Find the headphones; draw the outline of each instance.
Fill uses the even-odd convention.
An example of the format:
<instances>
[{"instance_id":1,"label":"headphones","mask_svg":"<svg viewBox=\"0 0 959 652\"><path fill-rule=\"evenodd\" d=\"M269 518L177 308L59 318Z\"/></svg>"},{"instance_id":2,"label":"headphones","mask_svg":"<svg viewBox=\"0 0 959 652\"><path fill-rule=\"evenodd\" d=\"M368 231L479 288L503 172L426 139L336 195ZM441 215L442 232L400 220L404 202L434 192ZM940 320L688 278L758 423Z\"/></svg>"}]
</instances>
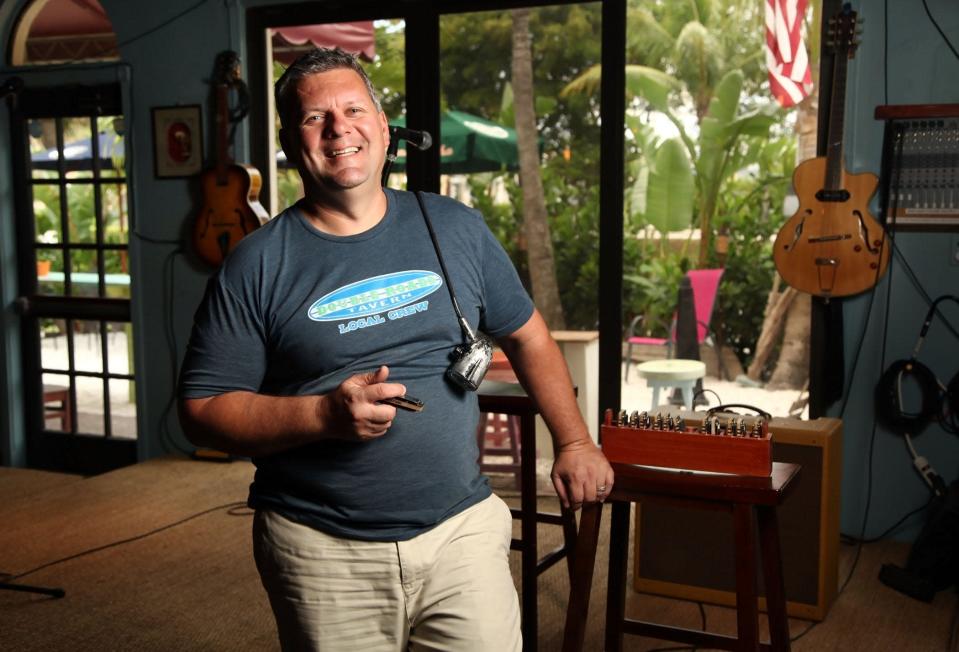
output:
<instances>
[{"instance_id":1,"label":"headphones","mask_svg":"<svg viewBox=\"0 0 959 652\"><path fill-rule=\"evenodd\" d=\"M919 435L930 422L937 418L943 421L947 406L953 422L959 415L959 372L954 376L944 391L940 382L929 368L917 360L918 354L940 302L947 299L959 302L959 296L943 295L934 300L927 313L911 357L894 362L884 372L875 389L876 410L880 419L887 426L901 434ZM913 381L920 391L919 406L906 410L903 399L903 383L908 380Z\"/></svg>"}]
</instances>

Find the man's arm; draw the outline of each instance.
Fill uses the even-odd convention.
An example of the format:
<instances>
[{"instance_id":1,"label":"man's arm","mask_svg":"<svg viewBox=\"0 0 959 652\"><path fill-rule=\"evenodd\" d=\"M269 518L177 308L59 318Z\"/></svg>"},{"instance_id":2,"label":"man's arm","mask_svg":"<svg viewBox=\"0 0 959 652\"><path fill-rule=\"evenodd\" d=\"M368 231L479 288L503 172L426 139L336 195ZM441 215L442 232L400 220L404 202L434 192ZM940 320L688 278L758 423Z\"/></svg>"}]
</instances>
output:
<instances>
[{"instance_id":1,"label":"man's arm","mask_svg":"<svg viewBox=\"0 0 959 652\"><path fill-rule=\"evenodd\" d=\"M405 386L387 382L389 368L381 367L375 372L351 376L329 394L311 396L279 397L244 391L229 392L212 397L180 400L178 405L181 424L191 443L243 456L260 456L272 454L324 439L334 438L363 441L383 436L392 424L397 409L378 401L405 394Z\"/></svg>"},{"instance_id":2,"label":"man's arm","mask_svg":"<svg viewBox=\"0 0 959 652\"><path fill-rule=\"evenodd\" d=\"M530 319L515 332L498 340L523 386L535 402L552 435L555 459L551 475L554 486L564 506L577 508L584 502L602 501L612 488L614 479L613 471L602 452L593 442L578 408L567 366L540 313L535 309Z\"/></svg>"}]
</instances>

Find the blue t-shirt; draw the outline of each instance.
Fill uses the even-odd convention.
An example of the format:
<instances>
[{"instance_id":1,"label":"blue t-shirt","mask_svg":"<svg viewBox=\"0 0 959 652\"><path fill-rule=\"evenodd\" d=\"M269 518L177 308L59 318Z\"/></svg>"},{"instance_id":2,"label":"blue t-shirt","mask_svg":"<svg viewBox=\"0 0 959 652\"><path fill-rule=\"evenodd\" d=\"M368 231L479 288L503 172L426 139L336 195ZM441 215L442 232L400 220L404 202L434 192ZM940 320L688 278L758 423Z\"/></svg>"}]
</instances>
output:
<instances>
[{"instance_id":1,"label":"blue t-shirt","mask_svg":"<svg viewBox=\"0 0 959 652\"><path fill-rule=\"evenodd\" d=\"M290 208L240 242L211 282L197 314L180 380L181 397L202 398L232 391L248 391L281 397L330 393L346 378L388 365L391 380L405 384L408 394L426 402L420 414L399 410L387 435L367 442L331 439L253 460L257 468L249 499L251 507L269 509L334 535L359 539L389 541L409 539L487 497L491 490L478 469L476 435L478 412L476 394L461 391L444 378L452 350L464 340L415 194L387 190L388 209L382 221L366 232L346 237L327 234L315 229L297 208ZM513 333L529 319L534 308L507 256L478 213L444 196L424 195L459 305L470 325L495 338Z\"/></svg>"}]
</instances>

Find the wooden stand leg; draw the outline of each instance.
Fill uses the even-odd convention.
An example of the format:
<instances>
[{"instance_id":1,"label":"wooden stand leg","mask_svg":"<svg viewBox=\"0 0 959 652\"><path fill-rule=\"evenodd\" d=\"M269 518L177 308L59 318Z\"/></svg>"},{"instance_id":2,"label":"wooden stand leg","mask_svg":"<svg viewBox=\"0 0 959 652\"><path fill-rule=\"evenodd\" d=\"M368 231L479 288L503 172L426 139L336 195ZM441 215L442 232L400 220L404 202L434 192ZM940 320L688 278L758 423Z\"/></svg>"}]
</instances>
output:
<instances>
[{"instance_id":1,"label":"wooden stand leg","mask_svg":"<svg viewBox=\"0 0 959 652\"><path fill-rule=\"evenodd\" d=\"M737 633L740 651L759 652L759 645L757 589L756 544L754 510L752 504L734 504L733 511L735 536L737 623Z\"/></svg>"},{"instance_id":2,"label":"wooden stand leg","mask_svg":"<svg viewBox=\"0 0 959 652\"><path fill-rule=\"evenodd\" d=\"M781 551L779 538L778 521L775 508L762 507L757 509L757 514L762 558L771 649L775 652L788 652L790 648L789 632L782 569Z\"/></svg>"},{"instance_id":3,"label":"wooden stand leg","mask_svg":"<svg viewBox=\"0 0 959 652\"><path fill-rule=\"evenodd\" d=\"M605 648L606 652L621 652L623 644L623 622L625 615L625 581L627 565L630 514L631 504L627 502L613 502L610 531L610 542L607 601Z\"/></svg>"},{"instance_id":4,"label":"wooden stand leg","mask_svg":"<svg viewBox=\"0 0 959 652\"><path fill-rule=\"evenodd\" d=\"M594 567L595 557L602 512L602 504L593 503L582 506L579 529L576 541L574 569L565 624L563 644L563 652L581 652L583 648Z\"/></svg>"},{"instance_id":5,"label":"wooden stand leg","mask_svg":"<svg viewBox=\"0 0 959 652\"><path fill-rule=\"evenodd\" d=\"M537 647L538 635L537 583L538 571L537 506L535 457L535 417L531 415L523 415L521 423L521 448L524 453L521 457L521 479L522 483L521 496L521 534L523 545L521 552L522 616L521 626L524 650L535 651Z\"/></svg>"},{"instance_id":6,"label":"wooden stand leg","mask_svg":"<svg viewBox=\"0 0 959 652\"><path fill-rule=\"evenodd\" d=\"M565 509L560 501L560 513L562 521L563 534L564 538L564 547L568 573L570 581L570 585L572 586L575 570L575 561L577 534L577 530L575 512L571 509Z\"/></svg>"}]
</instances>

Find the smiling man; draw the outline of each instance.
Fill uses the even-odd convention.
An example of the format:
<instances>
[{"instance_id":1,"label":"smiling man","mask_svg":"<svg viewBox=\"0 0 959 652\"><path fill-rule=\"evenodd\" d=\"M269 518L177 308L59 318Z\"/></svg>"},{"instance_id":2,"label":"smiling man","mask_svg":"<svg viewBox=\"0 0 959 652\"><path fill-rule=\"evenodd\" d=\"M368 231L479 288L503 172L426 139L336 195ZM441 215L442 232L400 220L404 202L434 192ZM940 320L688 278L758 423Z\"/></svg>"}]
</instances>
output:
<instances>
[{"instance_id":1,"label":"smiling man","mask_svg":"<svg viewBox=\"0 0 959 652\"><path fill-rule=\"evenodd\" d=\"M306 197L242 241L211 280L196 319L180 381L180 420L192 442L251 457L257 467L248 502L256 511L253 529L254 555L285 650L520 650L518 601L507 562L513 522L508 508L490 489L477 464L477 399L445 378L451 354L463 338L445 282L452 283L468 324L497 340L544 417L554 439L553 483L563 503L572 506L603 499L612 487L613 471L590 438L578 410L564 360L505 254L477 212L447 198L429 194L425 198L450 277L445 279L415 195L380 187L390 129L369 80L353 56L338 50L312 50L292 64L275 86L283 149L302 177ZM407 392L426 401L422 411L400 411L385 402Z\"/></svg>"}]
</instances>

